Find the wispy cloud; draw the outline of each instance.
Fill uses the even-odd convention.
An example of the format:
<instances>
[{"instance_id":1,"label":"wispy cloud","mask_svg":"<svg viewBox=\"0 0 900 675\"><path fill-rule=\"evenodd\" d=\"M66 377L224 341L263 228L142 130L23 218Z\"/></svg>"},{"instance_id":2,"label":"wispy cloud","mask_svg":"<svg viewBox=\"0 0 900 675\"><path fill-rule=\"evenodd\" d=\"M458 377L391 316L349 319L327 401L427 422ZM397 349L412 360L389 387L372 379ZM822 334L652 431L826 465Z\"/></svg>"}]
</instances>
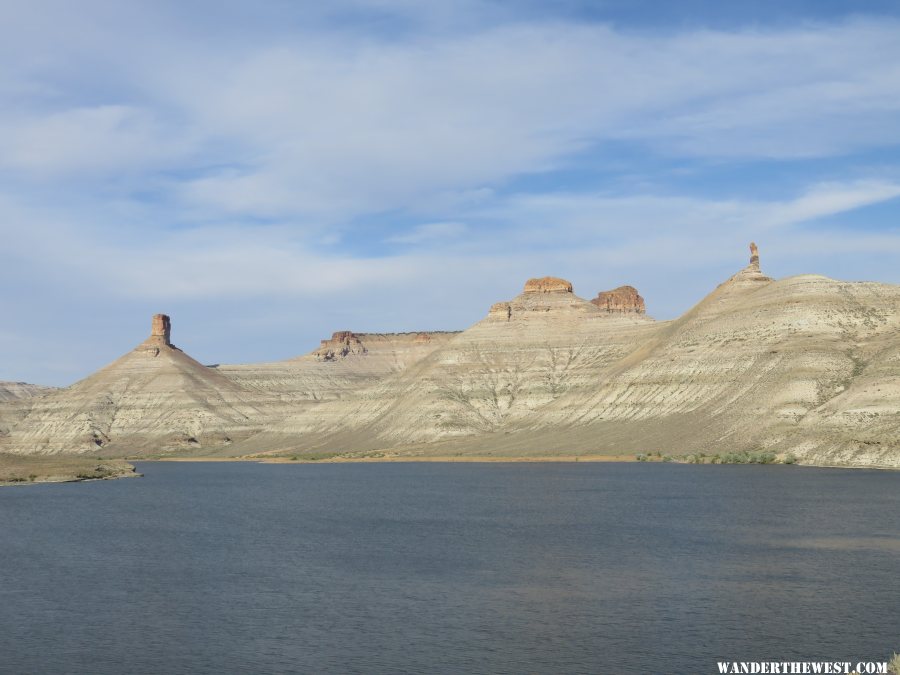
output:
<instances>
[{"instance_id":1,"label":"wispy cloud","mask_svg":"<svg viewBox=\"0 0 900 675\"><path fill-rule=\"evenodd\" d=\"M573 3L555 15L542 3L349 0L301 8L277 2L247 10L244 2L215 4L116 2L66 3L40 0L0 6L0 95L0 311L13 319L0 376L60 382L64 368L46 365L23 345L36 335L86 372L114 347L134 341L107 319L101 332L94 318L169 309L204 318L193 330L194 346L224 361L230 352L247 359L294 355L355 316L369 329L459 328L478 319L491 302L515 294L526 277L549 273L570 276L583 296L619 283L636 283L658 316L675 316L745 258L746 241L759 237L771 273L810 271L896 280L897 225L867 220L873 209L891 207L900 193L896 152L900 144L900 19L894 16L823 19L722 29L623 26L578 15ZM83 327L54 338L48 327L59 322ZM262 325L285 336L262 342L256 327ZM233 315L250 319L223 328Z\"/></svg>"}]
</instances>

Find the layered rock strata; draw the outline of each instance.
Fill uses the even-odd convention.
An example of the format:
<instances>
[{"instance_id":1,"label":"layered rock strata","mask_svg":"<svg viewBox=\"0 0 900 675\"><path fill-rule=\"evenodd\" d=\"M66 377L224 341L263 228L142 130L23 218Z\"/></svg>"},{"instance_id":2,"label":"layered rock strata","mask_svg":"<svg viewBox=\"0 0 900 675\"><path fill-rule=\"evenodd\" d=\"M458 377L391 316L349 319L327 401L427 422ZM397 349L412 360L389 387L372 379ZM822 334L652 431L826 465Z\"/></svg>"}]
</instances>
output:
<instances>
[{"instance_id":1,"label":"layered rock strata","mask_svg":"<svg viewBox=\"0 0 900 675\"><path fill-rule=\"evenodd\" d=\"M754 244L749 263L677 320L656 322L645 316L643 299L632 287L620 287L588 301L576 296L570 283L552 276L529 280L520 296L492 306L484 319L461 333L368 334L341 330L308 355L274 363L204 367L170 344L170 322L155 317L151 337L115 363L67 389L28 399L28 412L0 429L0 450L24 453L89 452L155 453L368 452L497 455L658 452L667 454L720 453L761 449L795 454L805 462L854 466L900 466L900 287L887 284L842 282L811 274L775 280L763 274ZM0 419L11 406L0 402Z\"/></svg>"},{"instance_id":2,"label":"layered rock strata","mask_svg":"<svg viewBox=\"0 0 900 675\"><path fill-rule=\"evenodd\" d=\"M55 388L46 386L30 384L23 382L12 382L0 381L0 401L6 401L27 399L36 396L42 396L55 390Z\"/></svg>"},{"instance_id":3,"label":"layered rock strata","mask_svg":"<svg viewBox=\"0 0 900 675\"><path fill-rule=\"evenodd\" d=\"M60 452L118 454L126 455L150 453L187 452L224 445L260 431L264 416L259 406L271 405L273 398L244 390L220 373L201 364L170 344L170 321L164 314L153 317L151 335L133 350L89 377L71 386L32 400L26 415L0 438L0 451L20 453L51 454Z\"/></svg>"},{"instance_id":4,"label":"layered rock strata","mask_svg":"<svg viewBox=\"0 0 900 675\"><path fill-rule=\"evenodd\" d=\"M591 300L592 304L609 313L627 313L644 314L646 310L644 299L633 286L625 285L612 290L599 292L597 297Z\"/></svg>"}]
</instances>

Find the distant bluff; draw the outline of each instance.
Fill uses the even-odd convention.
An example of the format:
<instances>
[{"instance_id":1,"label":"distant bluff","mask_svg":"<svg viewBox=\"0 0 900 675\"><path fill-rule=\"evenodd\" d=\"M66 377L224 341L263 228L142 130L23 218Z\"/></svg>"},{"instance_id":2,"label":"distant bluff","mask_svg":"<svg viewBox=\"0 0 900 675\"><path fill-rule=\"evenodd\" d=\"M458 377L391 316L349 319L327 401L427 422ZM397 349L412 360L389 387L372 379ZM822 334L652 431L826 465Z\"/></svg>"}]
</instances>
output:
<instances>
[{"instance_id":1,"label":"distant bluff","mask_svg":"<svg viewBox=\"0 0 900 675\"><path fill-rule=\"evenodd\" d=\"M96 453L101 446L104 456L176 454L233 455L284 454L509 455L661 453L690 456L763 451L825 465L900 467L900 285L848 282L807 274L775 280L761 272L758 247L750 245L750 261L679 318L657 322L646 316L643 298L632 285L601 292L592 302L577 296L569 281L556 277L531 278L516 297L494 305L486 317L459 333L360 333L339 330L310 353L275 362L205 367L171 344L168 316L156 315L150 337L114 363L67 389L0 403L0 451L27 454Z\"/></svg>"}]
</instances>

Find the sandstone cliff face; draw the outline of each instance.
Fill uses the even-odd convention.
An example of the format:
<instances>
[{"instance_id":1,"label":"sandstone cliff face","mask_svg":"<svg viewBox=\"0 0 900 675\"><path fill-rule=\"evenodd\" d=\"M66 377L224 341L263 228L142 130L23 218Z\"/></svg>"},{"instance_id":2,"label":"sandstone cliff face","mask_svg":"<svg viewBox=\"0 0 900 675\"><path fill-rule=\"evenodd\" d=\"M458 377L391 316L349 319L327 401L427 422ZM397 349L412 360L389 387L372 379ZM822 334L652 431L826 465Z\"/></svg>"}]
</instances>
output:
<instances>
[{"instance_id":1,"label":"sandstone cliff face","mask_svg":"<svg viewBox=\"0 0 900 675\"><path fill-rule=\"evenodd\" d=\"M590 302L608 313L629 313L644 314L646 310L644 298L639 295L638 291L634 287L626 285L609 291L603 291L599 293L597 297Z\"/></svg>"},{"instance_id":2,"label":"sandstone cliff face","mask_svg":"<svg viewBox=\"0 0 900 675\"><path fill-rule=\"evenodd\" d=\"M573 293L573 287L571 283L563 279L549 276L546 277L529 279L525 284L523 294L540 293Z\"/></svg>"},{"instance_id":3,"label":"sandstone cliff face","mask_svg":"<svg viewBox=\"0 0 900 675\"><path fill-rule=\"evenodd\" d=\"M366 353L366 348L358 336L350 331L339 331L334 333L330 339L321 341L320 348L313 353L316 358L320 360L329 361L344 358L351 355L362 355Z\"/></svg>"},{"instance_id":4,"label":"sandstone cliff face","mask_svg":"<svg viewBox=\"0 0 900 675\"><path fill-rule=\"evenodd\" d=\"M171 325L170 316L163 314L157 314L152 317L151 328L151 333L150 340L160 343L166 346L171 346L171 342L170 338L171 332Z\"/></svg>"},{"instance_id":5,"label":"sandstone cliff face","mask_svg":"<svg viewBox=\"0 0 900 675\"><path fill-rule=\"evenodd\" d=\"M809 274L775 281L762 273L755 245L749 263L676 321L655 322L643 314L643 299L630 286L613 290L589 302L575 295L569 281L551 277L529 280L520 296L492 306L484 319L461 333L366 334L341 330L308 355L275 363L204 367L170 344L170 322L155 318L151 337L115 363L70 388L30 399L23 419L8 402L0 405L0 450L28 453L79 452L159 452L240 454L266 452L397 450L401 452L515 455L591 452L723 453L744 450L792 452L808 463L900 467L900 286L843 282Z\"/></svg>"}]
</instances>

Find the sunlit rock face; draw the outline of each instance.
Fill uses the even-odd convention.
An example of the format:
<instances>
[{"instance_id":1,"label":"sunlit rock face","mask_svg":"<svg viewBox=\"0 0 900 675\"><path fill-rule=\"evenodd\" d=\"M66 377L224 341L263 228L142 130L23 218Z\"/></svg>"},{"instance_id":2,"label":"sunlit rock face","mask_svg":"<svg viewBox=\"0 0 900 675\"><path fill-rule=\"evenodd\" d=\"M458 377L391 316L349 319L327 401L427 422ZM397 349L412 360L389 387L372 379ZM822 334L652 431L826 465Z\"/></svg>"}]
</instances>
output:
<instances>
[{"instance_id":1,"label":"sunlit rock face","mask_svg":"<svg viewBox=\"0 0 900 675\"><path fill-rule=\"evenodd\" d=\"M639 295L638 290L628 284L609 291L603 291L599 293L597 297L591 300L592 304L609 313L627 313L644 314L646 310L644 298Z\"/></svg>"},{"instance_id":2,"label":"sunlit rock face","mask_svg":"<svg viewBox=\"0 0 900 675\"><path fill-rule=\"evenodd\" d=\"M332 361L354 355L363 355L368 351L359 337L359 336L350 331L338 331L333 333L330 339L322 340L319 349L314 352L314 355L321 360L328 361Z\"/></svg>"},{"instance_id":3,"label":"sunlit rock face","mask_svg":"<svg viewBox=\"0 0 900 675\"><path fill-rule=\"evenodd\" d=\"M525 284L523 293L573 293L573 287L571 283L563 279L554 277L547 276L547 277L529 279Z\"/></svg>"},{"instance_id":4,"label":"sunlit rock face","mask_svg":"<svg viewBox=\"0 0 900 675\"><path fill-rule=\"evenodd\" d=\"M838 281L813 274L774 280L761 272L758 247L751 246L750 262L676 320L656 322L646 316L643 299L633 287L620 287L588 301L575 294L570 282L552 277L531 279L517 297L493 304L484 318L462 332L369 333L339 330L308 354L272 363L204 366L171 345L171 323L165 315L154 316L149 338L114 363L66 389L0 403L0 452L39 453L71 452L136 455L165 453L238 455L271 452L532 455L587 453L720 453L763 450L793 453L807 463L900 467L900 285Z\"/></svg>"},{"instance_id":5,"label":"sunlit rock face","mask_svg":"<svg viewBox=\"0 0 900 675\"><path fill-rule=\"evenodd\" d=\"M152 317L151 338L158 338L164 345L171 345L171 325L170 316L163 314L157 314Z\"/></svg>"}]
</instances>

